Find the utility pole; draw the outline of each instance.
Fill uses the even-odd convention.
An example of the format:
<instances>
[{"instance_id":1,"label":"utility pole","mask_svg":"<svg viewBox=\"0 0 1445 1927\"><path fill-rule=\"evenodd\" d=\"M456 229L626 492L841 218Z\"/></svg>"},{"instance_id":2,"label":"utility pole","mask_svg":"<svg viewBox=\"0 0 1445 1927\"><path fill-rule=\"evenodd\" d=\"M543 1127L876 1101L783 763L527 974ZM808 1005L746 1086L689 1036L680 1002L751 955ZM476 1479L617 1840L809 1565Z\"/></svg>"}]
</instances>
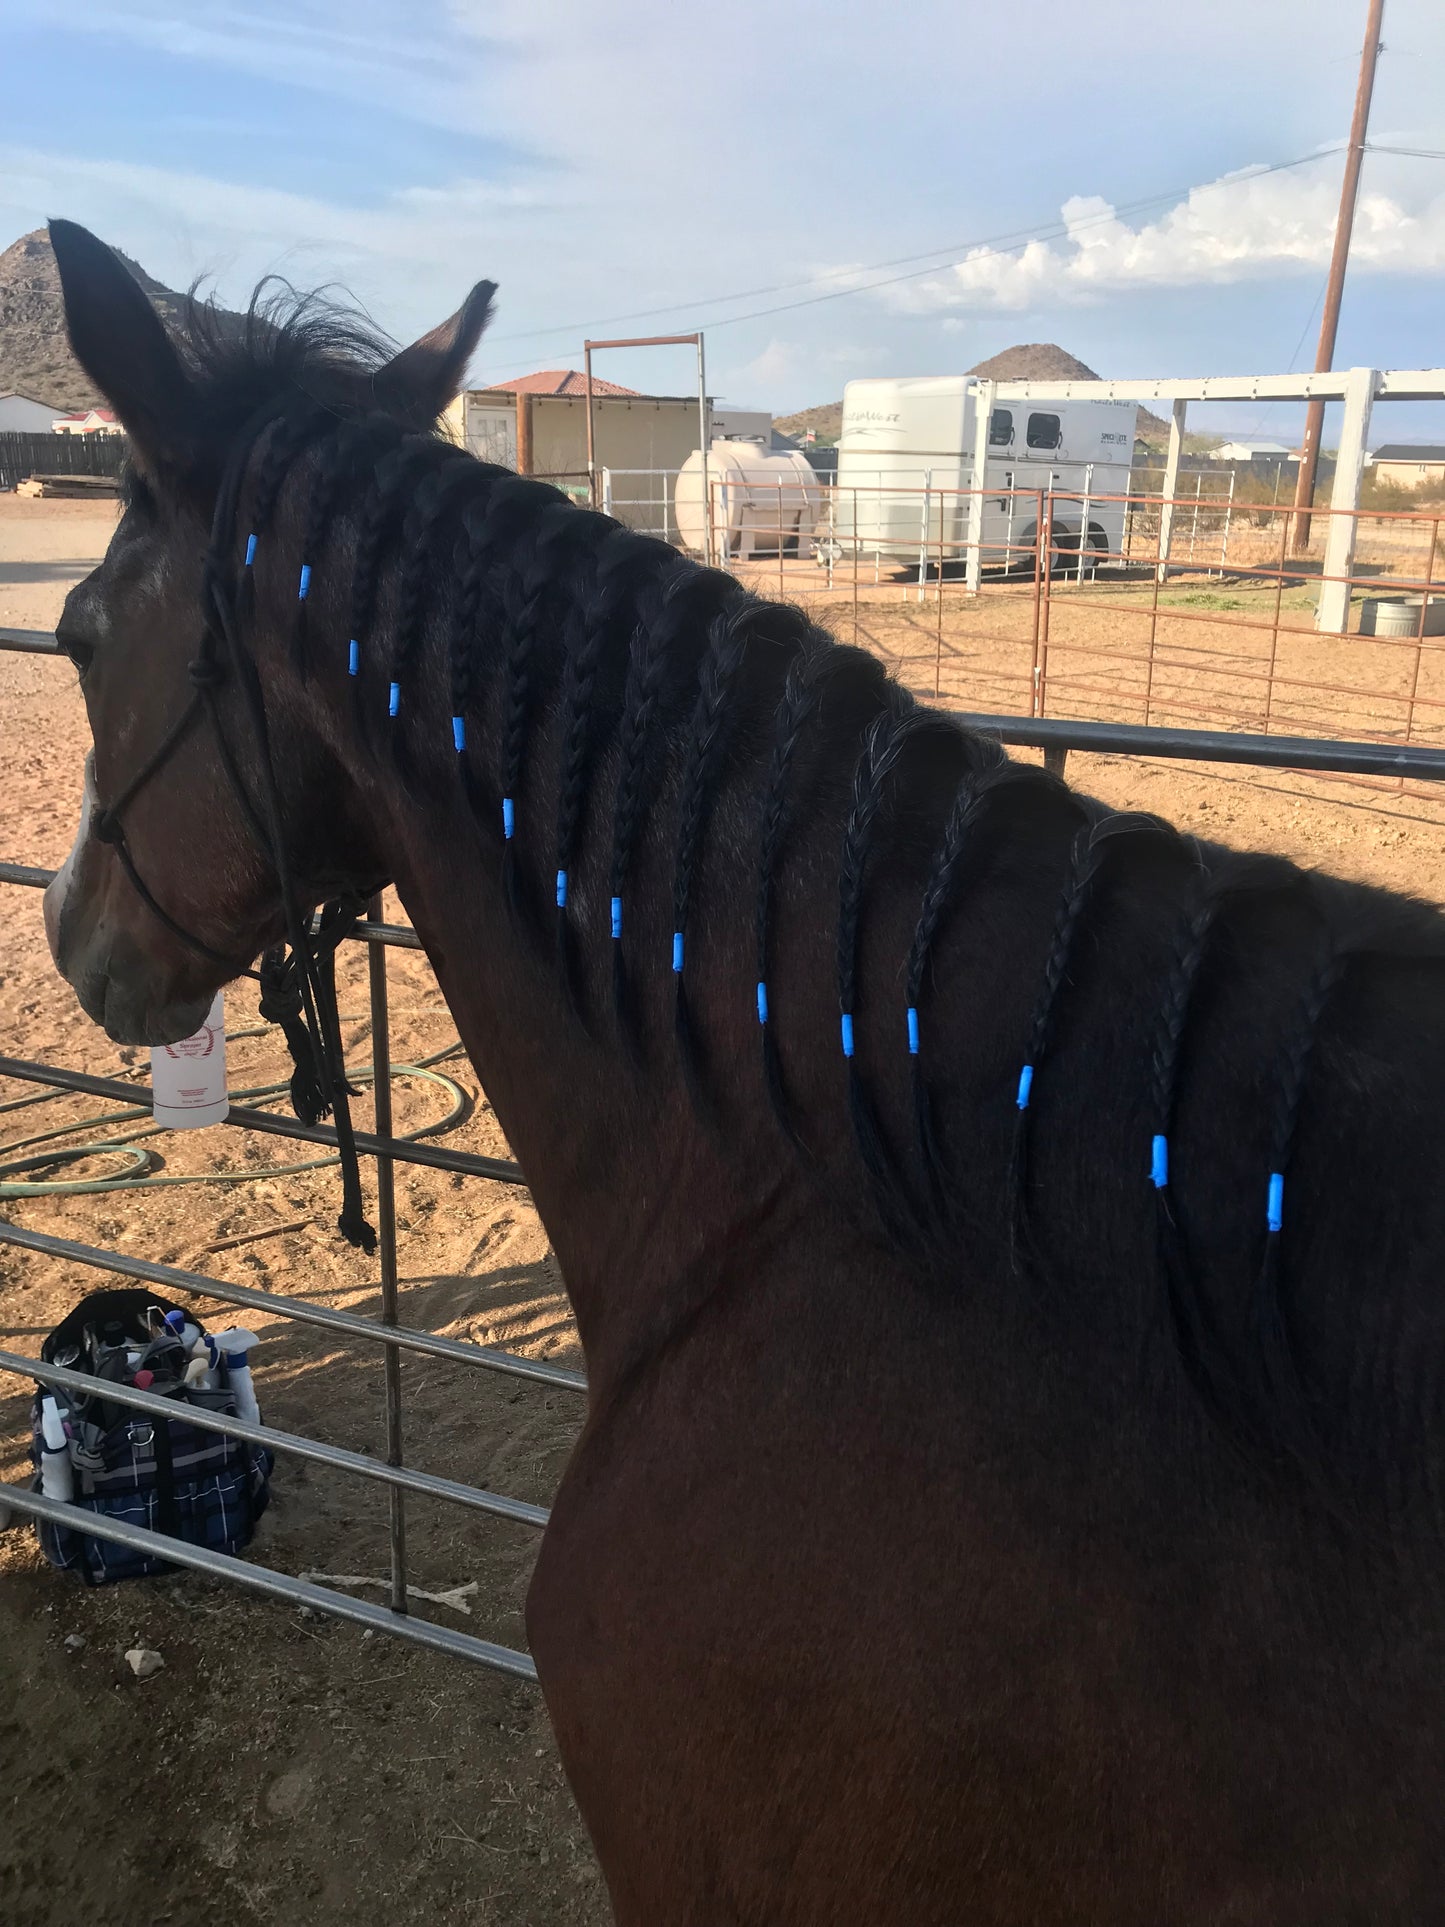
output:
<instances>
[{"instance_id":1,"label":"utility pole","mask_svg":"<svg viewBox=\"0 0 1445 1927\"><path fill-rule=\"evenodd\" d=\"M1369 0L1369 9L1325 298L1315 369L1316 373L1332 369L1340 308L1352 232L1382 25L1384 0ZM1312 399L1308 404L1296 493L1292 551L1299 555L1307 549L1310 537L1310 510L1312 506L1324 414L1324 400Z\"/></svg>"}]
</instances>

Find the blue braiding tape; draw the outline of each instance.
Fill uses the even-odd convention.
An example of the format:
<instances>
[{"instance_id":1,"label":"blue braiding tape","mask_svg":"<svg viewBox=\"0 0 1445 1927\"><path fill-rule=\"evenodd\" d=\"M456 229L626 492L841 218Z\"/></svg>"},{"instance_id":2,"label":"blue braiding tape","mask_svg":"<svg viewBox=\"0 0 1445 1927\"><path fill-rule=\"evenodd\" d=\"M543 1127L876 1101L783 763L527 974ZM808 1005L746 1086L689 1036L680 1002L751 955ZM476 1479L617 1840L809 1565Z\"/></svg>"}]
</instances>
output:
<instances>
[{"instance_id":1,"label":"blue braiding tape","mask_svg":"<svg viewBox=\"0 0 1445 1927\"><path fill-rule=\"evenodd\" d=\"M1270 1232L1277 1233L1282 1230L1282 1221L1284 1177L1279 1171L1270 1174L1267 1198L1267 1227Z\"/></svg>"},{"instance_id":2,"label":"blue braiding tape","mask_svg":"<svg viewBox=\"0 0 1445 1927\"><path fill-rule=\"evenodd\" d=\"M505 796L502 800L502 810L504 837L508 840L513 839L515 828L515 808L514 799Z\"/></svg>"},{"instance_id":3,"label":"blue braiding tape","mask_svg":"<svg viewBox=\"0 0 1445 1927\"><path fill-rule=\"evenodd\" d=\"M842 1048L845 1057L851 1059L854 1055L854 1026L852 1014L844 1012L841 1016L840 1024Z\"/></svg>"},{"instance_id":4,"label":"blue braiding tape","mask_svg":"<svg viewBox=\"0 0 1445 1927\"><path fill-rule=\"evenodd\" d=\"M769 1008L767 984L761 979L757 985L756 999L758 1020L761 1025L767 1025Z\"/></svg>"},{"instance_id":5,"label":"blue braiding tape","mask_svg":"<svg viewBox=\"0 0 1445 1927\"><path fill-rule=\"evenodd\" d=\"M348 672L353 678L359 674L360 649L359 642L354 639L349 642Z\"/></svg>"},{"instance_id":6,"label":"blue braiding tape","mask_svg":"<svg viewBox=\"0 0 1445 1927\"><path fill-rule=\"evenodd\" d=\"M1156 1134L1152 1137L1150 1178L1152 1183L1156 1189L1166 1188L1169 1180L1169 1157L1167 1135Z\"/></svg>"},{"instance_id":7,"label":"blue braiding tape","mask_svg":"<svg viewBox=\"0 0 1445 1927\"><path fill-rule=\"evenodd\" d=\"M309 564L303 563L300 570L298 589L298 599L303 601L308 597L312 571Z\"/></svg>"},{"instance_id":8,"label":"blue braiding tape","mask_svg":"<svg viewBox=\"0 0 1445 1927\"><path fill-rule=\"evenodd\" d=\"M1028 1109L1034 1072L1033 1066L1026 1064L1020 1072L1016 1101L1017 1109L1022 1110Z\"/></svg>"},{"instance_id":9,"label":"blue braiding tape","mask_svg":"<svg viewBox=\"0 0 1445 1927\"><path fill-rule=\"evenodd\" d=\"M919 1019L916 1007L909 1006L907 1010L907 1030L909 1050L911 1055L919 1055Z\"/></svg>"},{"instance_id":10,"label":"blue braiding tape","mask_svg":"<svg viewBox=\"0 0 1445 1927\"><path fill-rule=\"evenodd\" d=\"M683 971L684 963L684 935L682 931L677 931L673 933L672 952L672 969L675 974L679 974Z\"/></svg>"},{"instance_id":11,"label":"blue braiding tape","mask_svg":"<svg viewBox=\"0 0 1445 1927\"><path fill-rule=\"evenodd\" d=\"M253 565L257 547L257 535L253 533L248 535L244 559L244 567L249 568Z\"/></svg>"},{"instance_id":12,"label":"blue braiding tape","mask_svg":"<svg viewBox=\"0 0 1445 1927\"><path fill-rule=\"evenodd\" d=\"M391 681L389 691L388 714L394 719L399 714L401 690L398 682Z\"/></svg>"},{"instance_id":13,"label":"blue braiding tape","mask_svg":"<svg viewBox=\"0 0 1445 1927\"><path fill-rule=\"evenodd\" d=\"M454 716L452 720L452 731L455 750L459 755L466 750L466 728L465 719L460 716Z\"/></svg>"},{"instance_id":14,"label":"blue braiding tape","mask_svg":"<svg viewBox=\"0 0 1445 1927\"><path fill-rule=\"evenodd\" d=\"M622 935L622 900L620 896L613 896L610 903L611 933L613 939L620 939Z\"/></svg>"},{"instance_id":15,"label":"blue braiding tape","mask_svg":"<svg viewBox=\"0 0 1445 1927\"><path fill-rule=\"evenodd\" d=\"M568 888L568 874L566 870L559 868L556 874L556 904L559 909L563 909L567 906Z\"/></svg>"}]
</instances>

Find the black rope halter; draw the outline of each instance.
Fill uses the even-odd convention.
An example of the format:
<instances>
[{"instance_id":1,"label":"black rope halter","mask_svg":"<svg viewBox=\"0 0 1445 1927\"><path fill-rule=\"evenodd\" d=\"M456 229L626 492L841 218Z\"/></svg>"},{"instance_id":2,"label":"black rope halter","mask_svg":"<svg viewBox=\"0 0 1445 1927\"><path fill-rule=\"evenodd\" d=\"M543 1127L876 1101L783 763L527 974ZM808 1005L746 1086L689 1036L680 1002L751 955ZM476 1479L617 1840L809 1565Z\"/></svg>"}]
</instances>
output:
<instances>
[{"instance_id":1,"label":"black rope halter","mask_svg":"<svg viewBox=\"0 0 1445 1927\"><path fill-rule=\"evenodd\" d=\"M202 636L188 672L192 693L186 707L120 794L93 818L93 835L113 849L132 887L145 906L174 937L209 962L261 984L261 1017L281 1026L295 1066L291 1087L293 1107L302 1121L313 1125L329 1110L334 1115L344 1194L337 1228L349 1243L371 1253L377 1236L365 1216L358 1159L348 1100L357 1094L346 1078L334 973L335 949L353 928L365 905L360 897L343 898L324 906L314 927L298 894L284 833L281 798L259 675L241 640L234 566L229 552L240 493L254 445L281 410L272 402L246 425L222 475L204 561L201 596ZM251 833L276 873L286 933L285 943L265 952L259 972L219 953L179 923L158 900L139 872L124 835L123 814L204 716L209 717L228 778ZM260 804L248 791L221 720L218 691L227 680L234 680L249 718L258 753Z\"/></svg>"}]
</instances>

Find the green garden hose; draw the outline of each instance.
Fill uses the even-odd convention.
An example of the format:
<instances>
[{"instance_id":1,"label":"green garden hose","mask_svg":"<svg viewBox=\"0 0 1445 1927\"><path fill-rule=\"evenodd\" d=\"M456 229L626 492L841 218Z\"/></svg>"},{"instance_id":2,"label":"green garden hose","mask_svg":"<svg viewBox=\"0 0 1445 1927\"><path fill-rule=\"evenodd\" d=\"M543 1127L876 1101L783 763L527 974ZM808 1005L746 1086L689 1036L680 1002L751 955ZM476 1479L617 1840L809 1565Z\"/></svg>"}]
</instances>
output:
<instances>
[{"instance_id":1,"label":"green garden hose","mask_svg":"<svg viewBox=\"0 0 1445 1927\"><path fill-rule=\"evenodd\" d=\"M149 1103L86 1117L0 1146L0 1199L95 1194L159 1185L236 1184L296 1175L336 1164L336 1152L301 1161L228 1172L165 1173L157 1156L139 1141L164 1133L167 1127L148 1122L144 1128L57 1149L36 1151L32 1148L87 1132L151 1118ZM470 1098L457 1082L433 1067L461 1053L461 1044L455 1043L410 1063L394 1063L391 1068L392 1081L422 1080L449 1094L451 1107L440 1117L396 1136L401 1142L411 1142L449 1132L465 1120ZM20 1172L79 1164L100 1156L125 1159L121 1169L96 1178L25 1179ZM0 1104L0 1114L68 1095L56 1086ZM288 1080L231 1092L237 1100L267 1099L288 1095ZM372 1081L373 1066L346 1067L349 1081L359 1085ZM267 1026L228 1033L228 1043L268 1034Z\"/></svg>"}]
</instances>

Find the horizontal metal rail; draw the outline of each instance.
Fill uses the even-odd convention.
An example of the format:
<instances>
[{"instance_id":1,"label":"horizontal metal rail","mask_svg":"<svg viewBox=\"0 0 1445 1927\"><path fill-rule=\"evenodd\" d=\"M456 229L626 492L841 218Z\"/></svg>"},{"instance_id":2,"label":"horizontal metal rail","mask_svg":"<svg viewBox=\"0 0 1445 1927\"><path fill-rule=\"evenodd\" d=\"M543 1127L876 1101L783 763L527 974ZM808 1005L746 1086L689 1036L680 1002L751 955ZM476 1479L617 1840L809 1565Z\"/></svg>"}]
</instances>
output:
<instances>
[{"instance_id":1,"label":"horizontal metal rail","mask_svg":"<svg viewBox=\"0 0 1445 1927\"><path fill-rule=\"evenodd\" d=\"M42 1495L25 1487L0 1483L0 1512L6 1508L88 1536L104 1539L279 1599L284 1602L405 1639L535 1684L538 1675L530 1655L430 1621L396 1613L382 1606L199 1545L182 1541Z\"/></svg>"},{"instance_id":2,"label":"horizontal metal rail","mask_svg":"<svg viewBox=\"0 0 1445 1927\"><path fill-rule=\"evenodd\" d=\"M1313 771L1412 777L1427 780L1445 780L1445 750L1416 746L1200 730L964 712L959 718L965 725L998 736L1002 743L1048 749L1111 753Z\"/></svg>"},{"instance_id":3,"label":"horizontal metal rail","mask_svg":"<svg viewBox=\"0 0 1445 1927\"><path fill-rule=\"evenodd\" d=\"M60 655L61 651L53 631L0 627L0 649L9 652Z\"/></svg>"},{"instance_id":4,"label":"horizontal metal rail","mask_svg":"<svg viewBox=\"0 0 1445 1927\"><path fill-rule=\"evenodd\" d=\"M348 1337L429 1355L576 1392L587 1391L584 1374L497 1348L484 1347L413 1328L383 1325L358 1315L276 1293L263 1292L180 1267L41 1233L0 1219L0 1243L114 1273L167 1289L206 1297L273 1317L283 1317Z\"/></svg>"},{"instance_id":5,"label":"horizontal metal rail","mask_svg":"<svg viewBox=\"0 0 1445 1927\"><path fill-rule=\"evenodd\" d=\"M519 1166L509 1161L454 1151L421 1142L354 1131L357 1149L369 1155L384 1155L398 1161L519 1185L526 1183ZM0 1054L0 1076L95 1096L134 1107L149 1104L151 1088ZM314 1125L235 1103L222 1123L236 1128L336 1148L337 1136L333 1126Z\"/></svg>"},{"instance_id":6,"label":"horizontal metal rail","mask_svg":"<svg viewBox=\"0 0 1445 1927\"><path fill-rule=\"evenodd\" d=\"M549 1514L544 1508L440 1476L395 1466L368 1456L143 1390L0 1349L0 1371L149 1413L165 1420L178 1420L205 1430L245 1439L279 1453L284 1453L529 1526L545 1527Z\"/></svg>"}]
</instances>

